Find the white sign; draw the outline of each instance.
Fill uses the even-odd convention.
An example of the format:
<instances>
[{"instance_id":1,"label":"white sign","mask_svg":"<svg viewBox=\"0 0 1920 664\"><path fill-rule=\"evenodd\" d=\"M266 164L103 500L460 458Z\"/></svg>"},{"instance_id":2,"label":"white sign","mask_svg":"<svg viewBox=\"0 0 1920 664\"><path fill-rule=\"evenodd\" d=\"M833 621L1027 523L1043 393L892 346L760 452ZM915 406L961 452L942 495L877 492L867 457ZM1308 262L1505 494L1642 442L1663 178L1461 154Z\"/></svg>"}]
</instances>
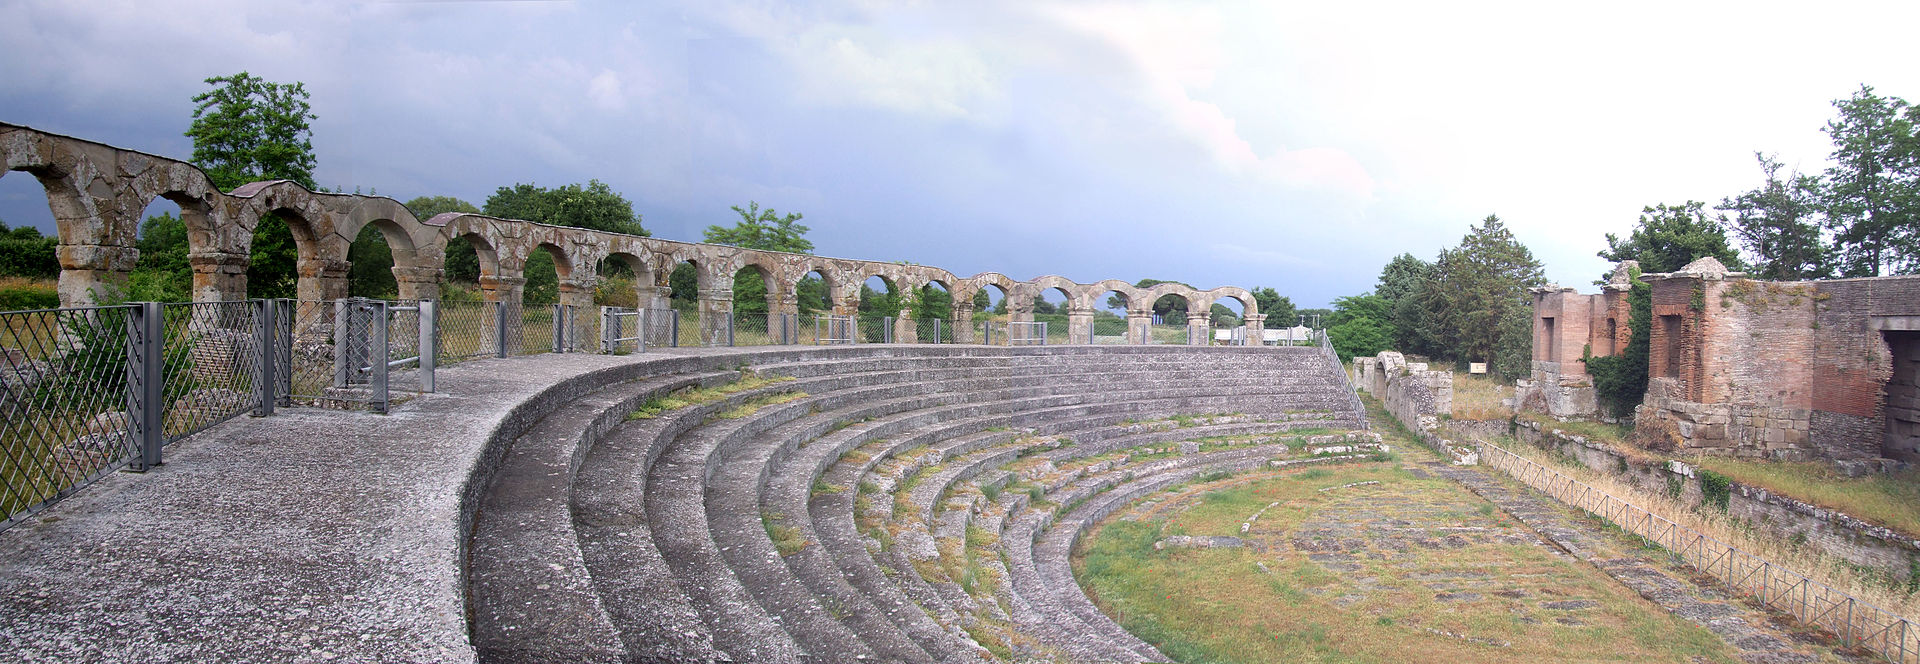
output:
<instances>
[{"instance_id":1,"label":"white sign","mask_svg":"<svg viewBox=\"0 0 1920 664\"><path fill-rule=\"evenodd\" d=\"M1487 367L1486 363L1470 363L1469 368L1469 374L1483 374L1487 373Z\"/></svg>"}]
</instances>

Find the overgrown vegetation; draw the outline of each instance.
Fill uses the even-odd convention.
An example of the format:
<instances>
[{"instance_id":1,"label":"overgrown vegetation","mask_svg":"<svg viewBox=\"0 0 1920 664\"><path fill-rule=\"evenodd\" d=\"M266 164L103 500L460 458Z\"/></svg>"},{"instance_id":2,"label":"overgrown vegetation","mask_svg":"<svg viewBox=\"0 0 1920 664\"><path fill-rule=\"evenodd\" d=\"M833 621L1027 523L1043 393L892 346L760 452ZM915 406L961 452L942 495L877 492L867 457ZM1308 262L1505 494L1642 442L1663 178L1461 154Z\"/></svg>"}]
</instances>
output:
<instances>
[{"instance_id":1,"label":"overgrown vegetation","mask_svg":"<svg viewBox=\"0 0 1920 664\"><path fill-rule=\"evenodd\" d=\"M1648 364L1650 360L1651 310L1651 287L1639 279L1640 269L1632 269L1628 297L1630 338L1624 350L1612 356L1595 357L1588 348L1584 358L1588 373L1593 377L1596 396L1614 417L1629 417L1643 400L1648 380Z\"/></svg>"}]
</instances>

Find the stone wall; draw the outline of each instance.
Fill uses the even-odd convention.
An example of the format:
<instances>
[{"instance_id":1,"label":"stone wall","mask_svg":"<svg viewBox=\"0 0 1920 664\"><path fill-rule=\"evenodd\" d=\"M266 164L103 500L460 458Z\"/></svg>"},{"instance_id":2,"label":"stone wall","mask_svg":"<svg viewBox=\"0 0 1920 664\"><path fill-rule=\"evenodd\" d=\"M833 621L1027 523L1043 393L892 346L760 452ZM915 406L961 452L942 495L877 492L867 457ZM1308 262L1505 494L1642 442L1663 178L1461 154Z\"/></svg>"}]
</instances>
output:
<instances>
[{"instance_id":1,"label":"stone wall","mask_svg":"<svg viewBox=\"0 0 1920 664\"><path fill-rule=\"evenodd\" d=\"M1893 578L1906 579L1913 565L1920 564L1920 539L1837 512L1755 487L1735 482L1730 487L1728 514L1783 539L1797 539L1846 561L1883 572ZM1591 470L1608 474L1645 491L1672 496L1693 507L1703 502L1697 469L1683 462L1626 453L1604 443L1528 421L1455 421L1446 422L1442 430L1456 439L1478 441L1510 434L1521 443L1544 449Z\"/></svg>"},{"instance_id":2,"label":"stone wall","mask_svg":"<svg viewBox=\"0 0 1920 664\"><path fill-rule=\"evenodd\" d=\"M1451 458L1454 463L1464 465L1477 463L1477 453L1469 446L1457 445L1439 435L1441 416L1451 413L1452 397L1452 371L1428 371L1426 363L1407 363L1403 354L1386 350L1375 357L1357 357L1353 359L1354 384L1378 399L1392 416L1429 446Z\"/></svg>"}]
</instances>

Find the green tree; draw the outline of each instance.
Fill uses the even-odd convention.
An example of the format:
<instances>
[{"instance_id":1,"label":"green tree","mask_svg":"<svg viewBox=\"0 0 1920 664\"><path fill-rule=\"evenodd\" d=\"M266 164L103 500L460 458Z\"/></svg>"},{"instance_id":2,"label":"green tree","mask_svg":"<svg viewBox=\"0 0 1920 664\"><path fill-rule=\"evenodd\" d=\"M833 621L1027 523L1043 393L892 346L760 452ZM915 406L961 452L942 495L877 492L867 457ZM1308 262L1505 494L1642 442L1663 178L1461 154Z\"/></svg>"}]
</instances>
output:
<instances>
[{"instance_id":1,"label":"green tree","mask_svg":"<svg viewBox=\"0 0 1920 664\"><path fill-rule=\"evenodd\" d=\"M1772 156L1754 153L1766 178L1760 187L1723 200L1715 209L1733 213L1731 228L1748 251L1754 256L1753 269L1758 277L1769 280L1795 280L1824 278L1832 275L1832 251L1822 239L1820 216L1822 186L1818 178L1797 173L1781 174L1782 165Z\"/></svg>"},{"instance_id":2,"label":"green tree","mask_svg":"<svg viewBox=\"0 0 1920 664\"><path fill-rule=\"evenodd\" d=\"M1496 216L1490 216L1471 229L1458 246L1443 250L1435 263L1430 286L1419 294L1426 322L1433 327L1436 355L1459 361L1487 361L1497 367L1525 364L1525 355L1530 355L1530 343L1503 343L1504 323L1511 317L1531 317L1527 289L1544 284L1542 265ZM1497 349L1501 354L1522 354L1519 358L1494 357Z\"/></svg>"},{"instance_id":3,"label":"green tree","mask_svg":"<svg viewBox=\"0 0 1920 664\"><path fill-rule=\"evenodd\" d=\"M976 312L986 313L991 311L994 307L991 297L986 286L975 291L973 298L973 307Z\"/></svg>"},{"instance_id":4,"label":"green tree","mask_svg":"<svg viewBox=\"0 0 1920 664\"><path fill-rule=\"evenodd\" d=\"M1915 135L1917 110L1898 97L1881 97L1864 84L1850 98L1833 102L1841 115L1824 128L1835 144L1825 176L1825 207L1827 226L1834 234L1842 277L1877 276L1920 267L1920 138Z\"/></svg>"},{"instance_id":5,"label":"green tree","mask_svg":"<svg viewBox=\"0 0 1920 664\"><path fill-rule=\"evenodd\" d=\"M1344 361L1356 356L1371 356L1392 348L1392 329L1388 319L1391 311L1385 298L1369 293L1335 299L1333 312L1326 321L1330 343L1339 357Z\"/></svg>"},{"instance_id":6,"label":"green tree","mask_svg":"<svg viewBox=\"0 0 1920 664\"><path fill-rule=\"evenodd\" d=\"M314 119L303 83L282 84L263 80L246 72L204 80L214 88L192 98L197 105L186 135L194 141L193 159L217 188L229 191L244 183L267 180L289 180L311 189L316 189L312 173L317 161L312 153L310 120ZM248 295L255 297L294 297L297 278L297 247L286 220L270 213L256 225L248 269Z\"/></svg>"},{"instance_id":7,"label":"green tree","mask_svg":"<svg viewBox=\"0 0 1920 664\"><path fill-rule=\"evenodd\" d=\"M480 276L480 266L476 250L466 237L450 238L445 253L444 280L465 283L477 283ZM449 196L419 196L403 204L418 220L425 221L441 213L454 212L473 214L481 213L480 209L461 199Z\"/></svg>"},{"instance_id":8,"label":"green tree","mask_svg":"<svg viewBox=\"0 0 1920 664\"><path fill-rule=\"evenodd\" d=\"M0 276L48 279L57 277L61 269L56 254L57 237L43 236L36 228L29 226L9 228L4 222L0 222Z\"/></svg>"},{"instance_id":9,"label":"green tree","mask_svg":"<svg viewBox=\"0 0 1920 664\"><path fill-rule=\"evenodd\" d=\"M1731 269L1741 269L1743 264L1728 238L1724 227L1704 212L1705 202L1689 201L1680 205L1659 204L1645 208L1631 234L1624 240L1611 233L1606 234L1607 249L1598 252L1598 256L1611 262L1636 260L1646 272L1669 272L1677 270L1699 258L1712 256ZM1602 275L1598 283L1603 285L1612 272Z\"/></svg>"},{"instance_id":10,"label":"green tree","mask_svg":"<svg viewBox=\"0 0 1920 664\"><path fill-rule=\"evenodd\" d=\"M126 296L129 301L181 302L190 300L192 291L192 271L188 256L189 252L188 233L183 221L169 213L147 217L143 222L139 239L136 245L140 256L129 278Z\"/></svg>"},{"instance_id":11,"label":"green tree","mask_svg":"<svg viewBox=\"0 0 1920 664\"><path fill-rule=\"evenodd\" d=\"M286 84L267 81L243 71L234 75L204 79L213 88L192 98L197 105L187 136L194 141L193 162L205 171L215 186L226 192L246 182L274 179L290 180L310 189L315 188L312 172L316 165L311 142L310 120L318 118L312 113L303 83Z\"/></svg>"},{"instance_id":12,"label":"green tree","mask_svg":"<svg viewBox=\"0 0 1920 664\"><path fill-rule=\"evenodd\" d=\"M650 235L626 198L596 178L583 185L576 183L553 189L548 189L522 182L511 187L500 187L483 205L483 212L490 216L549 224L642 236Z\"/></svg>"},{"instance_id":13,"label":"green tree","mask_svg":"<svg viewBox=\"0 0 1920 664\"><path fill-rule=\"evenodd\" d=\"M1386 319L1392 329L1394 347L1404 352L1429 353L1432 345L1426 337L1424 311L1418 306L1416 296L1427 288L1433 272L1433 265L1404 252L1384 266L1378 279L1374 293L1385 300L1388 312Z\"/></svg>"},{"instance_id":14,"label":"green tree","mask_svg":"<svg viewBox=\"0 0 1920 664\"><path fill-rule=\"evenodd\" d=\"M732 210L740 216L740 220L730 227L711 225L705 229L704 242L762 250L806 254L810 254L815 246L803 236L811 229L797 223L804 216L797 212L780 215L772 208L761 209L756 201L750 201L748 207L730 206Z\"/></svg>"},{"instance_id":15,"label":"green tree","mask_svg":"<svg viewBox=\"0 0 1920 664\"><path fill-rule=\"evenodd\" d=\"M1289 297L1279 295L1275 289L1270 287L1256 287L1251 291L1261 314L1267 316L1262 326L1268 329L1276 329L1292 327L1297 321L1296 309Z\"/></svg>"},{"instance_id":16,"label":"green tree","mask_svg":"<svg viewBox=\"0 0 1920 664\"><path fill-rule=\"evenodd\" d=\"M762 209L756 202L750 200L748 208L730 207L741 218L731 227L712 225L705 228L704 242L761 250L806 254L811 252L814 245L803 236L811 229L797 223L804 216L799 213L789 213L783 216L771 208ZM733 291L736 311L749 314L764 314L768 312L766 301L767 291L764 279L758 272L750 268L744 268L734 275ZM818 279L803 276L802 282L811 281L819 283Z\"/></svg>"}]
</instances>

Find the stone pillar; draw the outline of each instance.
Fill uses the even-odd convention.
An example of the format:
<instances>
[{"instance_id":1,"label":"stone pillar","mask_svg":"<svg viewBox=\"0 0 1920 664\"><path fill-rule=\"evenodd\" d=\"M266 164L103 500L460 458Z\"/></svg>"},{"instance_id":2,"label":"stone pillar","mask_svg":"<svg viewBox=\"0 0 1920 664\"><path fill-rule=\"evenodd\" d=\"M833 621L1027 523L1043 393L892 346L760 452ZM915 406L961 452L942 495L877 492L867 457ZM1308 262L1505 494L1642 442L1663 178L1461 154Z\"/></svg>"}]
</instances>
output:
<instances>
[{"instance_id":1,"label":"stone pillar","mask_svg":"<svg viewBox=\"0 0 1920 664\"><path fill-rule=\"evenodd\" d=\"M526 279L522 276L495 276L483 274L479 280L483 300L493 304L483 316L480 325L481 349L485 352L490 352L497 347L496 323L495 316L497 311L504 311L507 319L507 324L509 354L519 352L524 337L522 327L524 318L522 309Z\"/></svg>"},{"instance_id":2,"label":"stone pillar","mask_svg":"<svg viewBox=\"0 0 1920 664\"><path fill-rule=\"evenodd\" d=\"M397 285L397 298L401 300L441 300L441 283L444 269L436 267L403 267L397 265L391 269L395 277Z\"/></svg>"},{"instance_id":3,"label":"stone pillar","mask_svg":"<svg viewBox=\"0 0 1920 664\"><path fill-rule=\"evenodd\" d=\"M972 327L974 311L971 306L962 306L956 301L951 312L954 319L950 322L953 326L952 336L955 344L967 344L978 343Z\"/></svg>"},{"instance_id":4,"label":"stone pillar","mask_svg":"<svg viewBox=\"0 0 1920 664\"><path fill-rule=\"evenodd\" d=\"M116 300L123 296L128 275L137 261L138 250L130 246L96 245L69 245L63 243L57 247L56 253L62 269L58 279L57 290L63 307L89 306L104 300Z\"/></svg>"},{"instance_id":5,"label":"stone pillar","mask_svg":"<svg viewBox=\"0 0 1920 664\"><path fill-rule=\"evenodd\" d=\"M348 276L350 263L343 258L311 258L301 257L297 263L298 279L296 289L296 298L303 301L330 301L348 297Z\"/></svg>"},{"instance_id":6,"label":"stone pillar","mask_svg":"<svg viewBox=\"0 0 1920 664\"><path fill-rule=\"evenodd\" d=\"M1090 309L1073 308L1069 310L1068 319L1069 330L1068 331L1068 344L1093 344L1091 327L1094 317L1094 311Z\"/></svg>"},{"instance_id":7,"label":"stone pillar","mask_svg":"<svg viewBox=\"0 0 1920 664\"><path fill-rule=\"evenodd\" d=\"M250 257L247 253L227 252L193 252L187 257L192 268L192 299L196 302L234 301L247 299L247 273Z\"/></svg>"},{"instance_id":8,"label":"stone pillar","mask_svg":"<svg viewBox=\"0 0 1920 664\"><path fill-rule=\"evenodd\" d=\"M893 338L895 343L912 344L918 343L917 334L917 323L913 318L910 310L903 309L899 311L893 325Z\"/></svg>"},{"instance_id":9,"label":"stone pillar","mask_svg":"<svg viewBox=\"0 0 1920 664\"><path fill-rule=\"evenodd\" d=\"M1138 344L1151 343L1151 312L1129 310L1127 314L1128 344Z\"/></svg>"},{"instance_id":10,"label":"stone pillar","mask_svg":"<svg viewBox=\"0 0 1920 664\"><path fill-rule=\"evenodd\" d=\"M733 294L731 288L700 288L697 294L699 328L703 345L726 345L729 322L727 316L733 312Z\"/></svg>"},{"instance_id":11,"label":"stone pillar","mask_svg":"<svg viewBox=\"0 0 1920 664\"><path fill-rule=\"evenodd\" d=\"M1210 312L1188 312L1185 329L1187 340L1187 345L1210 345L1212 341L1212 332L1210 324Z\"/></svg>"},{"instance_id":12,"label":"stone pillar","mask_svg":"<svg viewBox=\"0 0 1920 664\"><path fill-rule=\"evenodd\" d=\"M1031 342L1030 337L1035 336L1032 326L1028 325L1020 326L1016 329L1016 323L1033 323L1032 298L1028 296L1018 295L1010 295L1006 302L1008 312L1007 319L1008 323L1006 331L1007 345L1012 345L1015 339Z\"/></svg>"},{"instance_id":13,"label":"stone pillar","mask_svg":"<svg viewBox=\"0 0 1920 664\"><path fill-rule=\"evenodd\" d=\"M769 294L768 299L769 314L767 334L777 343L784 344L798 344L800 320L797 293L792 290ZM782 320L787 327L782 330Z\"/></svg>"},{"instance_id":14,"label":"stone pillar","mask_svg":"<svg viewBox=\"0 0 1920 664\"><path fill-rule=\"evenodd\" d=\"M1246 344L1252 346L1259 346L1264 345L1264 321L1267 315L1257 314L1248 314L1245 318Z\"/></svg>"}]
</instances>

